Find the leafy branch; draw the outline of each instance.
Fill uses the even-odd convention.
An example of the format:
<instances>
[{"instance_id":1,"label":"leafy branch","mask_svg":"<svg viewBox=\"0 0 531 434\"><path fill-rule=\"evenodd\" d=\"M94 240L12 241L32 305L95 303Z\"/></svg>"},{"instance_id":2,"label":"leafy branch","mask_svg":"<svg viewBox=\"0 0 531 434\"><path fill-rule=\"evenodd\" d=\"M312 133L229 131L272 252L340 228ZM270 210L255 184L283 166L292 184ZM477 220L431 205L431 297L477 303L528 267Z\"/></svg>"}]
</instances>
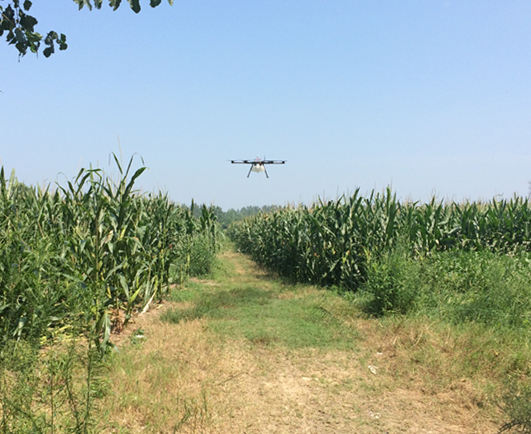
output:
<instances>
[{"instance_id":1,"label":"leafy branch","mask_svg":"<svg viewBox=\"0 0 531 434\"><path fill-rule=\"evenodd\" d=\"M30 0L9 0L7 6L0 5L0 37L6 34L6 40L9 45L14 45L19 53L19 58L27 54L28 50L33 53L38 53L43 41L46 47L43 51L44 57L50 57L55 51L57 45L60 50L66 50L68 46L66 42L66 37L63 33L59 34L54 31L49 31L45 37L36 31L35 27L38 23L37 19L28 13L33 4ZM90 11L94 7L100 10L104 0L73 0L78 6L80 10L86 6ZM131 8L136 14L141 11L140 0L127 0ZM120 7L122 0L109 0L109 6L116 10ZM163 0L150 0L150 7L157 7ZM173 0L168 0L169 5L173 5Z\"/></svg>"}]
</instances>

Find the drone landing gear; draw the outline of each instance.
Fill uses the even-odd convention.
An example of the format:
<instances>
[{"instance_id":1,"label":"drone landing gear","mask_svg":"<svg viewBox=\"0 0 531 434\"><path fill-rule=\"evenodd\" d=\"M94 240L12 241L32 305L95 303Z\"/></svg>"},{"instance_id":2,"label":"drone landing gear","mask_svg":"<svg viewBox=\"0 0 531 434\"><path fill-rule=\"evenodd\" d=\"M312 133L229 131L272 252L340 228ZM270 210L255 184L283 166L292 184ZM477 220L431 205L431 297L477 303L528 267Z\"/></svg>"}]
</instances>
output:
<instances>
[{"instance_id":1,"label":"drone landing gear","mask_svg":"<svg viewBox=\"0 0 531 434\"><path fill-rule=\"evenodd\" d=\"M263 172L264 171L267 178L269 178L265 165L263 164L257 165L259 164L252 164L248 173L247 177L248 179L250 175L254 168L255 170L257 173L261 172L263 168Z\"/></svg>"}]
</instances>

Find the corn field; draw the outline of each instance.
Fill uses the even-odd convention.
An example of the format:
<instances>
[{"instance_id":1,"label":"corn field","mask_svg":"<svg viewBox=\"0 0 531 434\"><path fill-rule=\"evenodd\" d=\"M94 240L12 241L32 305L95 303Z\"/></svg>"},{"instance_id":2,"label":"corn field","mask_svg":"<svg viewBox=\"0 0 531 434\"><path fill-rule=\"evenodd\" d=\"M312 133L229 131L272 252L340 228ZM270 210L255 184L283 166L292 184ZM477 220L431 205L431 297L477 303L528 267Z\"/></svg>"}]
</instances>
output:
<instances>
[{"instance_id":1,"label":"corn field","mask_svg":"<svg viewBox=\"0 0 531 434\"><path fill-rule=\"evenodd\" d=\"M351 197L342 197L334 201L320 202L310 207L285 208L270 214L261 214L233 224L229 229L229 235L242 252L250 254L255 261L266 266L282 275L300 282L308 282L325 286L338 286L350 290L356 290L366 279L368 262L399 247L407 249L409 255L416 257L436 251L452 250L509 252L518 249L529 251L531 244L530 228L531 216L531 207L527 199L519 198L481 203L474 202L446 204L433 199L427 204L411 203L400 203L389 188L383 194L372 192L366 199L360 195L358 189Z\"/></svg>"},{"instance_id":2,"label":"corn field","mask_svg":"<svg viewBox=\"0 0 531 434\"><path fill-rule=\"evenodd\" d=\"M0 168L0 433L16 433L97 432L97 398L106 392L101 368L111 346L109 339L112 331L120 331L135 314L145 311L168 293L171 283L182 283L186 276L210 271L217 249L218 224L213 209L203 206L197 218L193 205L189 208L175 204L164 194L142 194L134 189L135 182L147 168L132 169L133 157L125 168L113 153L119 175L116 181L100 169L81 169L75 179L62 186L31 187L17 181L14 172L6 179L4 169Z\"/></svg>"},{"instance_id":3,"label":"corn field","mask_svg":"<svg viewBox=\"0 0 531 434\"><path fill-rule=\"evenodd\" d=\"M44 340L60 332L67 332L74 323L83 325L84 333L91 336L102 352L108 344L111 328L122 327L134 312L145 310L155 301L160 300L168 290L170 279L182 280L193 268L199 252L211 258L215 255L217 228L213 212L204 206L200 219L193 217L193 210L174 204L163 194L141 194L134 190L134 183L146 168L142 167L131 173L133 157L125 168L114 155L119 174L119 181L114 181L100 169L81 169L75 179L64 186L30 187L18 182L14 174L6 181L3 167L0 172L0 338L3 343L11 339L33 341Z\"/></svg>"}]
</instances>

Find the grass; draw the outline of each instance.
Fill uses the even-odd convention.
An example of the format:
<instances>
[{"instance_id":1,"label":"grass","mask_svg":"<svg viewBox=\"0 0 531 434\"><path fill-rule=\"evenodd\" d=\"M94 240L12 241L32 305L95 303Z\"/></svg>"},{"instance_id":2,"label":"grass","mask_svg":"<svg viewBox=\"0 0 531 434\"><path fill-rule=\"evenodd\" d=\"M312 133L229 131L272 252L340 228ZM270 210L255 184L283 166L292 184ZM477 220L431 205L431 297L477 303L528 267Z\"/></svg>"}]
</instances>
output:
<instances>
[{"instance_id":1,"label":"grass","mask_svg":"<svg viewBox=\"0 0 531 434\"><path fill-rule=\"evenodd\" d=\"M107 423L102 432L178 432L193 433L278 431L283 432L327 432L329 426L339 433L413 432L429 427L437 432L475 432L496 433L507 414L518 414L523 402L508 399L503 411L498 406L500 396L510 375L526 378L531 358L525 346L517 346L518 334L492 328L481 322L460 323L427 316L411 309L408 313L370 317L360 309L363 304L338 293L304 285L289 285L251 263L243 256L225 249L218 265L207 279L192 279L181 289L174 289L170 303L161 314L152 316L133 326L136 330L112 360L108 375L112 382L111 393L102 399Z\"/></svg>"},{"instance_id":2,"label":"grass","mask_svg":"<svg viewBox=\"0 0 531 434\"><path fill-rule=\"evenodd\" d=\"M185 425L194 432L196 428L205 423L208 418L208 412L206 391L207 385L189 382L188 372L193 371L199 360L208 359L213 354L205 354L206 341L202 341L201 328L197 323L188 325L177 334L175 329L162 327L158 319L154 323L149 321L143 326L144 338L140 343L132 340L114 355L108 366L108 377L111 383L110 394L102 400L103 414L99 432L119 432L123 433L148 432L178 432ZM185 354L182 350L174 347L175 343L197 349L201 348L201 356ZM154 326L160 334L153 334Z\"/></svg>"},{"instance_id":3,"label":"grass","mask_svg":"<svg viewBox=\"0 0 531 434\"><path fill-rule=\"evenodd\" d=\"M0 400L1 404L0 433L60 433L65 432L90 433L97 422L98 402L107 394L108 384L103 374L104 368L96 348L84 338L70 339L49 342L45 348L38 349L24 341L15 342L10 341L2 349L0 360Z\"/></svg>"},{"instance_id":4,"label":"grass","mask_svg":"<svg viewBox=\"0 0 531 434\"><path fill-rule=\"evenodd\" d=\"M517 252L504 255L486 251L441 252L414 260L397 252L370 265L366 284L352 298L364 312L377 317L384 330L394 338L394 349L404 361L409 359L409 367L422 372L426 387L435 391L451 388L463 381L473 384L475 391L474 402L479 406L491 406L495 411L502 410L498 417L505 432L531 432L531 415L529 401L531 385L531 334L529 328L531 313L531 274L529 253ZM398 364L396 368L397 375L408 375Z\"/></svg>"},{"instance_id":5,"label":"grass","mask_svg":"<svg viewBox=\"0 0 531 434\"><path fill-rule=\"evenodd\" d=\"M188 284L186 289L174 293L173 300L182 303L161 315L161 320L176 324L181 322L204 318L208 319L208 329L222 336L234 339L246 339L253 344L268 345L278 345L294 348L308 347L319 348L332 347L345 349L354 347L356 334L355 330L347 325L345 315L349 310L349 303L326 291L311 287L290 287L277 280L257 280L249 282L232 281L230 275L218 271L216 285L206 285L193 281ZM352 308L350 314L354 314Z\"/></svg>"},{"instance_id":6,"label":"grass","mask_svg":"<svg viewBox=\"0 0 531 434\"><path fill-rule=\"evenodd\" d=\"M352 304L329 292L306 286L290 286L277 279L272 279L262 270L254 266L245 258L225 250L222 260L207 279L190 279L182 289L174 289L169 306L158 316L133 326L134 331L110 362L108 376L112 382L112 392L104 399L105 417L108 432L201 432L212 424L216 413L230 413L233 409L222 409L227 405L217 394L218 390L244 375L238 368L240 364L250 362L248 352L272 351L276 353L289 354L305 351L350 350L355 347L357 333L345 314ZM260 370L267 370L269 355L256 360ZM215 414L209 409L213 404L217 408ZM143 338L138 340L139 329Z\"/></svg>"}]
</instances>

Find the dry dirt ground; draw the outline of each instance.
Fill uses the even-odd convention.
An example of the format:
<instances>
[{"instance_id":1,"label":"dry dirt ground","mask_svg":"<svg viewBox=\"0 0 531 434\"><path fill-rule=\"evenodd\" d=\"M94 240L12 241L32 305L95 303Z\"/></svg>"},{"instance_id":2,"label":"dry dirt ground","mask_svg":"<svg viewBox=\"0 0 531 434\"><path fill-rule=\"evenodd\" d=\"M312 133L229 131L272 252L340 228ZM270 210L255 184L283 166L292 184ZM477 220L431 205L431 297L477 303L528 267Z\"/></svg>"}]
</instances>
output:
<instances>
[{"instance_id":1,"label":"dry dirt ground","mask_svg":"<svg viewBox=\"0 0 531 434\"><path fill-rule=\"evenodd\" d=\"M373 433L496 433L499 427L484 394L468 379L434 382L432 372L429 381L423 377L423 369L413 366L408 374L407 346L399 344L406 338L388 333L381 333L376 321L358 318L359 342L355 350L319 349L288 349L245 340L221 339L208 331L206 319L170 324L159 321L159 313L172 306L168 304L141 317L117 340L121 350L111 370L111 393L104 399L102 411L112 423L106 432L135 433L150 432L278 434ZM260 278L260 272L240 256L234 266L235 279L239 275L251 279ZM144 331L145 342L133 346L127 336L137 327Z\"/></svg>"}]
</instances>

